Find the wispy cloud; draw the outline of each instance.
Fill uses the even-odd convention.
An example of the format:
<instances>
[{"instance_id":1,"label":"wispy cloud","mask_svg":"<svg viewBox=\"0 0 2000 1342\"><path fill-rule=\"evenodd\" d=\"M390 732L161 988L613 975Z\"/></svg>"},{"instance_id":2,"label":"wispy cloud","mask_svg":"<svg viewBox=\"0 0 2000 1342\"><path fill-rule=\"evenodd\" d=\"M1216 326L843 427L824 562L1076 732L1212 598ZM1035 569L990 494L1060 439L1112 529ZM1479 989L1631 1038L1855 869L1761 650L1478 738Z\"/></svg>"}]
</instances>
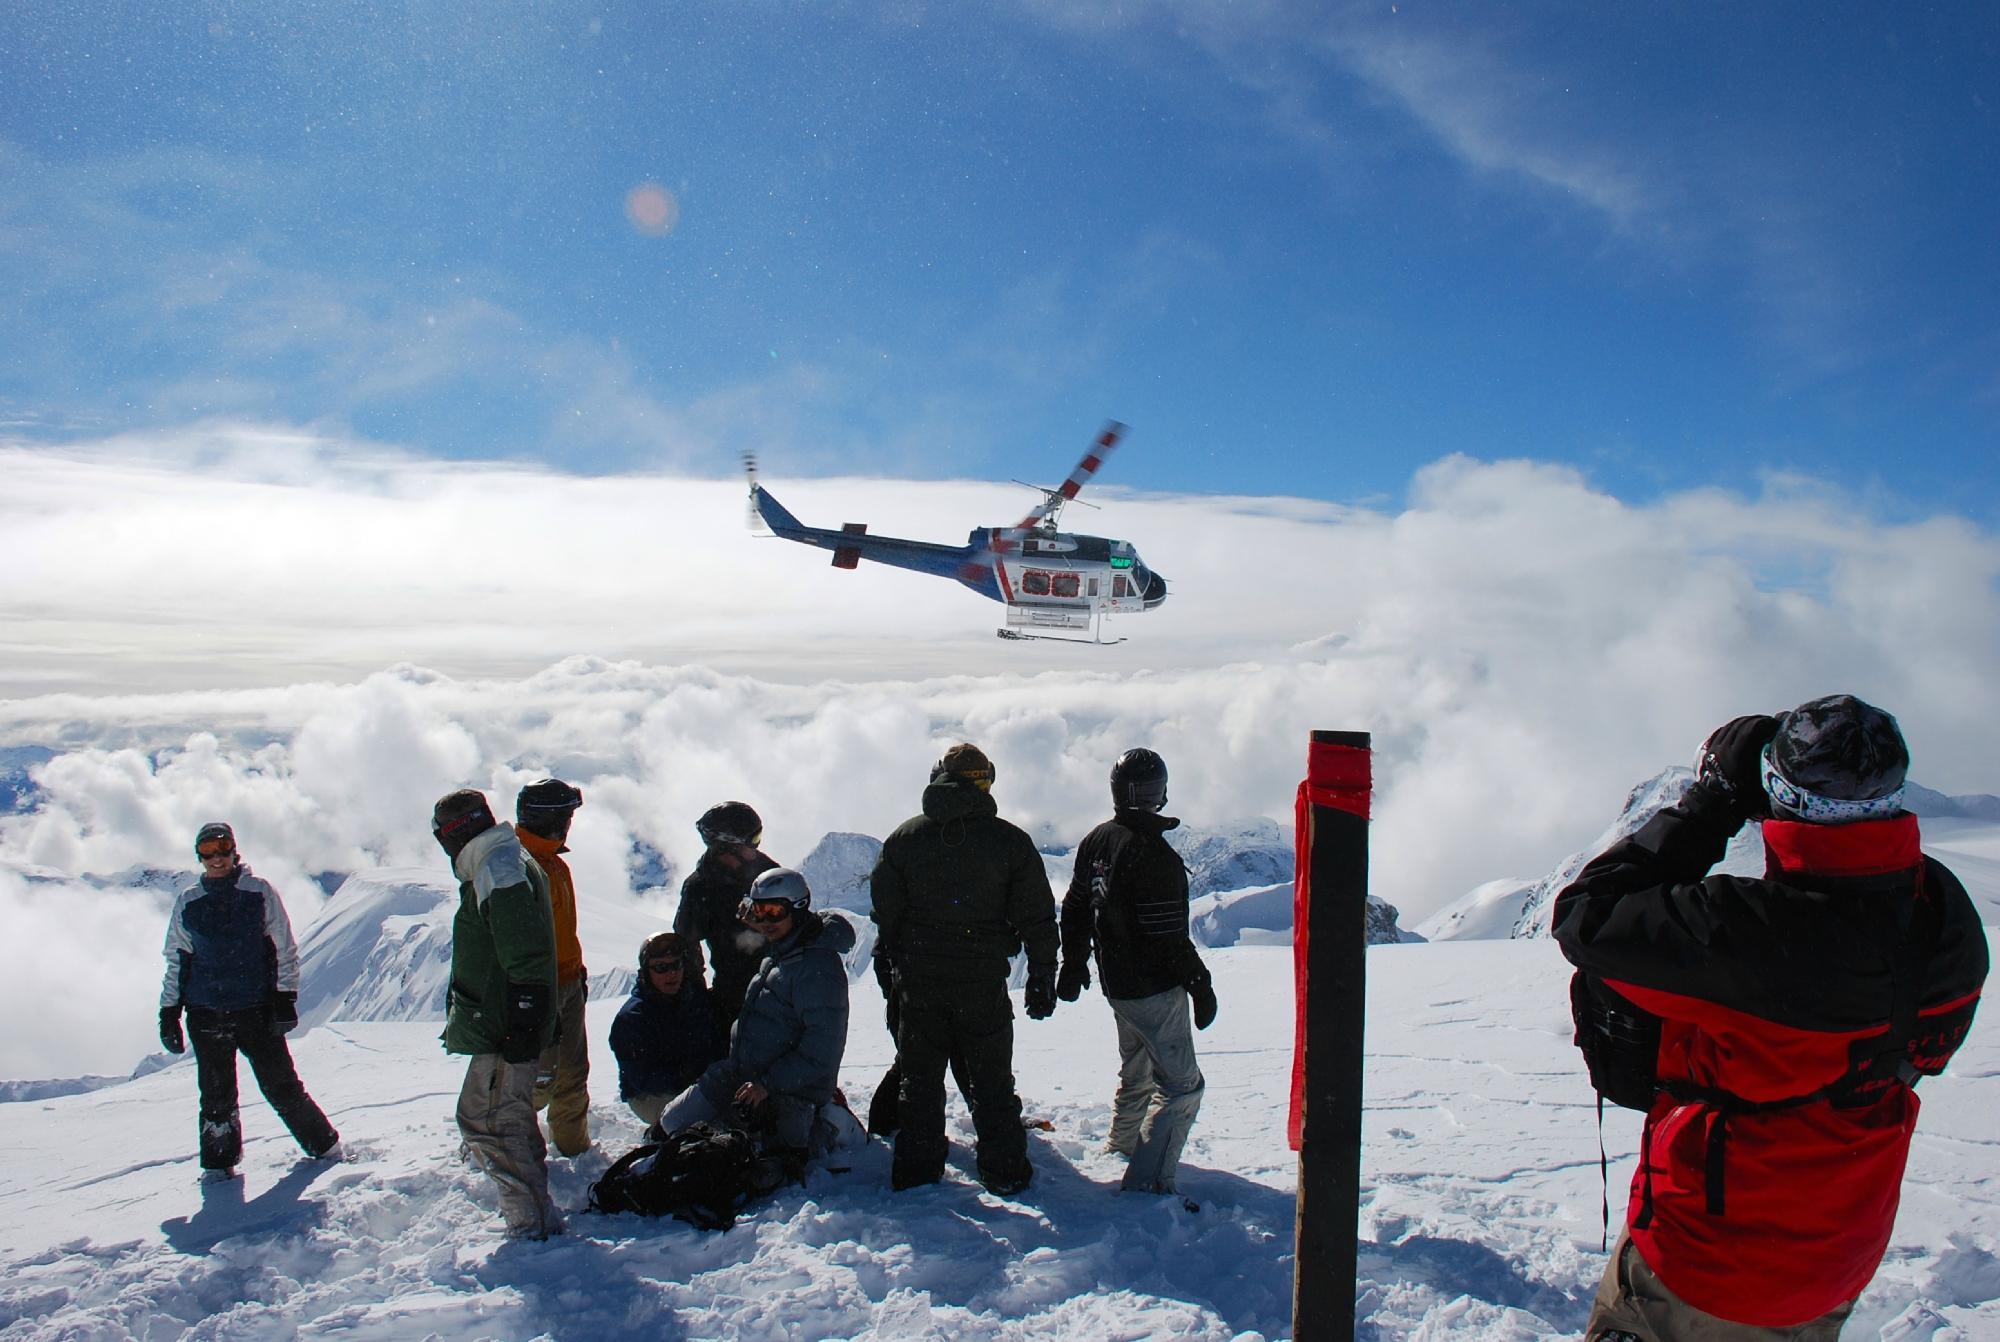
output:
<instances>
[{"instance_id":1,"label":"wispy cloud","mask_svg":"<svg viewBox=\"0 0 2000 1342\"><path fill-rule=\"evenodd\" d=\"M1563 104L1561 90L1550 88L1466 33L1420 35L1392 25L1358 23L1339 27L1325 36L1328 47L1350 71L1424 127L1442 148L1475 171L1516 176L1598 216L1607 225L1625 233L1642 227L1663 201L1659 186L1607 145L1577 132L1577 119Z\"/></svg>"}]
</instances>

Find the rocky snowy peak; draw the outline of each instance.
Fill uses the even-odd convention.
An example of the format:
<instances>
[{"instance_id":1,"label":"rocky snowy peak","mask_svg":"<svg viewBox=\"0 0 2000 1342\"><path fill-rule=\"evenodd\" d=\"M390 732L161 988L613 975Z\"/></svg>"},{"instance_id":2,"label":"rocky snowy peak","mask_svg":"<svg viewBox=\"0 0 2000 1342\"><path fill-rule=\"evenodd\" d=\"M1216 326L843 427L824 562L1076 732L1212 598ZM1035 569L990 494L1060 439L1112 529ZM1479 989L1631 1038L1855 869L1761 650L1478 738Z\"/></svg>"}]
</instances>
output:
<instances>
[{"instance_id":1,"label":"rocky snowy peak","mask_svg":"<svg viewBox=\"0 0 2000 1342\"><path fill-rule=\"evenodd\" d=\"M1190 901L1190 934L1196 945L1213 948L1247 944L1290 944L1294 925L1294 888L1291 880L1278 884L1204 895ZM1399 927L1397 908L1373 896L1368 897L1365 940L1370 945L1421 941L1425 939Z\"/></svg>"},{"instance_id":2,"label":"rocky snowy peak","mask_svg":"<svg viewBox=\"0 0 2000 1342\"><path fill-rule=\"evenodd\" d=\"M1553 899L1589 861L1617 841L1637 831L1661 809L1678 801L1694 777L1688 767L1671 767L1637 785L1628 796L1618 816L1588 847L1571 854L1540 879L1503 878L1485 883L1421 923L1417 931L1430 940L1469 940L1499 937L1545 937L1549 935ZM2000 798L1983 794L1949 796L1911 783L1906 792L1906 808L1917 816L1956 820L2000 820ZM1759 877L1766 866L1760 828L1746 824L1731 840L1715 872Z\"/></svg>"},{"instance_id":3,"label":"rocky snowy peak","mask_svg":"<svg viewBox=\"0 0 2000 1342\"><path fill-rule=\"evenodd\" d=\"M452 927L459 895L456 882L441 868L383 868L348 876L315 921L301 933L301 1023L308 1027L331 1021L442 1020L449 980ZM593 1000L625 996L634 982L638 948L651 934L668 929L665 920L629 904L596 899L578 892L578 926Z\"/></svg>"},{"instance_id":4,"label":"rocky snowy peak","mask_svg":"<svg viewBox=\"0 0 2000 1342\"><path fill-rule=\"evenodd\" d=\"M1913 783L1906 785L1904 806L1908 811L1922 818L1927 817L2000 821L2000 797L1987 794L1949 796Z\"/></svg>"},{"instance_id":5,"label":"rocky snowy peak","mask_svg":"<svg viewBox=\"0 0 2000 1342\"><path fill-rule=\"evenodd\" d=\"M388 868L353 874L340 886L313 924L300 936L301 982L299 1009L302 1026L311 1027L330 1021L442 1019L449 976L451 924L458 898L457 885L441 870Z\"/></svg>"},{"instance_id":6,"label":"rocky snowy peak","mask_svg":"<svg viewBox=\"0 0 2000 1342\"><path fill-rule=\"evenodd\" d=\"M1694 777L1688 767L1672 766L1637 785L1628 795L1616 818L1591 844L1567 857L1546 875L1530 881L1504 878L1482 884L1420 925L1419 931L1430 940L1461 940L1497 937L1548 937L1552 904L1557 894L1574 879L1584 865L1615 842L1640 829L1655 813L1679 800ZM1763 871L1762 837L1756 826L1746 826L1731 841L1717 871L1756 876Z\"/></svg>"},{"instance_id":7,"label":"rocky snowy peak","mask_svg":"<svg viewBox=\"0 0 2000 1342\"><path fill-rule=\"evenodd\" d=\"M835 908L858 912L864 921L871 906L869 878L882 846L881 841L863 834L846 832L828 832L798 866L812 891L814 906L821 909Z\"/></svg>"},{"instance_id":8,"label":"rocky snowy peak","mask_svg":"<svg viewBox=\"0 0 2000 1342\"><path fill-rule=\"evenodd\" d=\"M1615 821L1586 848L1569 856L1558 867L1527 888L1525 900L1508 933L1514 937L1549 937L1552 906L1556 895L1574 879L1584 865L1617 841L1637 831L1660 810L1679 801L1694 778L1691 770L1683 766L1673 766L1634 787ZM1759 876L1765 867L1761 832L1756 825L1746 825L1732 838L1715 872Z\"/></svg>"},{"instance_id":9,"label":"rocky snowy peak","mask_svg":"<svg viewBox=\"0 0 2000 1342\"><path fill-rule=\"evenodd\" d=\"M1188 869L1191 899L1220 892L1289 884L1293 878L1295 858L1291 830L1264 816L1205 826L1183 825L1166 833L1167 841L1181 856Z\"/></svg>"},{"instance_id":10,"label":"rocky snowy peak","mask_svg":"<svg viewBox=\"0 0 2000 1342\"><path fill-rule=\"evenodd\" d=\"M0 747L0 815L24 814L39 805L40 790L31 773L33 768L53 758L54 752L41 746L20 746L16 747Z\"/></svg>"}]
</instances>

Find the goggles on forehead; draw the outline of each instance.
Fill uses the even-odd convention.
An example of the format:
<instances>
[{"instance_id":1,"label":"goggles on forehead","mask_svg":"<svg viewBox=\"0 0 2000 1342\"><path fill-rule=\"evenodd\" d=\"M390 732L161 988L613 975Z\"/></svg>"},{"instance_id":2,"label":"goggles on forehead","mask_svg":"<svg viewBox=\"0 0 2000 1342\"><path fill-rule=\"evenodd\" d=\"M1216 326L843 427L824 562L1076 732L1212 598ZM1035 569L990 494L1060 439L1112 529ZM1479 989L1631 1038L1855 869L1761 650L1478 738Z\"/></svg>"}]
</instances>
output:
<instances>
[{"instance_id":1,"label":"goggles on forehead","mask_svg":"<svg viewBox=\"0 0 2000 1342\"><path fill-rule=\"evenodd\" d=\"M233 843L228 841L211 841L197 846L198 857L205 858L224 856L234 853L235 847Z\"/></svg>"},{"instance_id":2,"label":"goggles on forehead","mask_svg":"<svg viewBox=\"0 0 2000 1342\"><path fill-rule=\"evenodd\" d=\"M1767 746L1761 757L1761 782L1774 807L1806 821L1823 824L1843 824L1890 818L1902 812L1906 789L1899 787L1884 797L1858 800L1825 797L1800 787L1784 777L1776 763L1773 750Z\"/></svg>"},{"instance_id":3,"label":"goggles on forehead","mask_svg":"<svg viewBox=\"0 0 2000 1342\"><path fill-rule=\"evenodd\" d=\"M762 922L775 923L792 915L795 907L787 900L746 900L739 906L738 913L739 920L745 922Z\"/></svg>"}]
</instances>

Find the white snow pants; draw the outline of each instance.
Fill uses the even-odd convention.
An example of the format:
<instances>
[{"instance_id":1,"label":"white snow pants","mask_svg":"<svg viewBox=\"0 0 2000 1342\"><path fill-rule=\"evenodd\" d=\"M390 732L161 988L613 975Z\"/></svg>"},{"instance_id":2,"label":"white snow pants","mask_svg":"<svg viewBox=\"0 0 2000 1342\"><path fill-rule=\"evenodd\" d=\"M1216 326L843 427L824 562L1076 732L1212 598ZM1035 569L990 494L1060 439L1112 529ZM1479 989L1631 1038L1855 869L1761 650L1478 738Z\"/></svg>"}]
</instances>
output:
<instances>
[{"instance_id":1,"label":"white snow pants","mask_svg":"<svg viewBox=\"0 0 2000 1342\"><path fill-rule=\"evenodd\" d=\"M456 1110L456 1120L470 1153L498 1188L500 1207L511 1236L542 1238L562 1231L563 1219L549 1197L544 1141L531 1099L538 1066L534 1061L511 1065L498 1053L473 1055L469 1063Z\"/></svg>"},{"instance_id":2,"label":"white snow pants","mask_svg":"<svg viewBox=\"0 0 2000 1342\"><path fill-rule=\"evenodd\" d=\"M1121 1064L1109 1140L1111 1147L1131 1157L1121 1185L1126 1191L1174 1192L1179 1160L1206 1088L1195 1056L1188 993L1177 987L1139 999L1108 999L1116 1019Z\"/></svg>"}]
</instances>

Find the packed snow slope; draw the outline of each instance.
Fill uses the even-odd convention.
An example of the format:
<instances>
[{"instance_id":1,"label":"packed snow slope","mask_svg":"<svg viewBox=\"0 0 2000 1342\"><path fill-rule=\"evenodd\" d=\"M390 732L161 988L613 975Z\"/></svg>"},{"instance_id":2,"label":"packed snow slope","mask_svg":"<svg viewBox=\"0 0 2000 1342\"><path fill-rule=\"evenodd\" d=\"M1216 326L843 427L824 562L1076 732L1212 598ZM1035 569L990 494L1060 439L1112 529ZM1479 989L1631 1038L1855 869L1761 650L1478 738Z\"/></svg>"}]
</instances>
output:
<instances>
[{"instance_id":1,"label":"packed snow slope","mask_svg":"<svg viewBox=\"0 0 2000 1342\"><path fill-rule=\"evenodd\" d=\"M487 1182L461 1164L451 1112L462 1068L439 1050L434 1022L323 1025L296 1039L302 1075L346 1136L353 1159L337 1166L304 1162L265 1105L247 1100L244 1179L216 1187L196 1183L194 1069L186 1063L94 1092L0 1107L0 1339L338 1337L345 1339L1272 1338L1289 1335L1296 1160L1284 1143L1292 1009L1289 947L1246 945L1208 951L1223 1009L1199 1042L1209 1090L1183 1166L1183 1191L1202 1206L1116 1191L1120 1161L1103 1153L1114 1064L1113 1021L1095 989L1047 1022L1017 1021L1017 1069L1029 1112L1052 1125L1030 1135L1038 1179L1017 1199L988 1196L970 1179L969 1119L953 1097L951 1170L944 1185L894 1194L880 1143L758 1206L727 1233L701 1233L679 1222L574 1214L569 1235L542 1245L503 1242ZM1577 1335L1601 1266L1595 1107L1569 1040L1564 966L1552 942L1521 939L1375 946L1371 951L1358 1336L1512 1342ZM1946 1075L1929 1081L1902 1209L1887 1259L1845 1335L1945 1342L2000 1336L2000 1178L1992 1123L2000 1033L1983 1021ZM551 1164L557 1200L579 1208L591 1179L639 1137L639 1124L616 1104L604 1002L591 1015L595 1151ZM859 982L843 1081L856 1106L865 1104L891 1055L872 985ZM1631 1170L1640 1116L1606 1114L1615 1220Z\"/></svg>"}]
</instances>

